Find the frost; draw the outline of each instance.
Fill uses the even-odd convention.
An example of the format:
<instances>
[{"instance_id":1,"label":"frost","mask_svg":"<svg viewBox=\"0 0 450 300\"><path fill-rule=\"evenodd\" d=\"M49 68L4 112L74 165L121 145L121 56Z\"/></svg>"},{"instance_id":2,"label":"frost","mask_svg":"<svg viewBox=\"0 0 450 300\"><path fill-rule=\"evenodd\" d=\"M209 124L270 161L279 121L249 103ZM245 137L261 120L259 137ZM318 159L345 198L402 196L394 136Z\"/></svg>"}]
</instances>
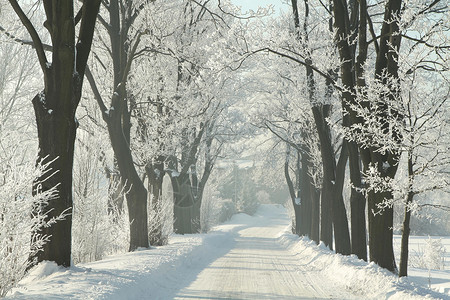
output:
<instances>
[{"instance_id":1,"label":"frost","mask_svg":"<svg viewBox=\"0 0 450 300\"><path fill-rule=\"evenodd\" d=\"M46 68L49 69L52 67L52 63L50 62L46 62Z\"/></svg>"},{"instance_id":2,"label":"frost","mask_svg":"<svg viewBox=\"0 0 450 300\"><path fill-rule=\"evenodd\" d=\"M112 108L105 110L105 114L108 116L110 116L110 112L113 111L114 111L114 107L110 107Z\"/></svg>"},{"instance_id":3,"label":"frost","mask_svg":"<svg viewBox=\"0 0 450 300\"><path fill-rule=\"evenodd\" d=\"M53 113L53 110L52 109L48 109L47 113L50 115L54 114Z\"/></svg>"},{"instance_id":4,"label":"frost","mask_svg":"<svg viewBox=\"0 0 450 300\"><path fill-rule=\"evenodd\" d=\"M77 68L76 62L77 56L77 47L74 47L74 70L78 69ZM74 72L76 72L75 70Z\"/></svg>"},{"instance_id":5,"label":"frost","mask_svg":"<svg viewBox=\"0 0 450 300\"><path fill-rule=\"evenodd\" d=\"M45 93L42 91L38 94L39 100L43 105L44 103L45 105L46 101Z\"/></svg>"},{"instance_id":6,"label":"frost","mask_svg":"<svg viewBox=\"0 0 450 300\"><path fill-rule=\"evenodd\" d=\"M301 205L301 199L297 197L295 199L295 204L297 205Z\"/></svg>"}]
</instances>

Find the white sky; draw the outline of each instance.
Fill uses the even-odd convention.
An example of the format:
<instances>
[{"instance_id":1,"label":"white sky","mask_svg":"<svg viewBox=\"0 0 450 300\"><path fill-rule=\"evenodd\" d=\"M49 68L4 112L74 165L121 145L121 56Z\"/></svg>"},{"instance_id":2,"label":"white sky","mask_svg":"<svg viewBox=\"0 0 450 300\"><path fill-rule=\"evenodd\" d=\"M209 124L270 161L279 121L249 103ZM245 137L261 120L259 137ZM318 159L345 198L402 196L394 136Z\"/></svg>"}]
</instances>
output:
<instances>
[{"instance_id":1,"label":"white sky","mask_svg":"<svg viewBox=\"0 0 450 300\"><path fill-rule=\"evenodd\" d=\"M236 5L241 6L243 11L245 11L251 9L255 11L257 10L258 6L261 6L274 5L276 13L277 12L285 5L283 0L233 0L233 1Z\"/></svg>"}]
</instances>

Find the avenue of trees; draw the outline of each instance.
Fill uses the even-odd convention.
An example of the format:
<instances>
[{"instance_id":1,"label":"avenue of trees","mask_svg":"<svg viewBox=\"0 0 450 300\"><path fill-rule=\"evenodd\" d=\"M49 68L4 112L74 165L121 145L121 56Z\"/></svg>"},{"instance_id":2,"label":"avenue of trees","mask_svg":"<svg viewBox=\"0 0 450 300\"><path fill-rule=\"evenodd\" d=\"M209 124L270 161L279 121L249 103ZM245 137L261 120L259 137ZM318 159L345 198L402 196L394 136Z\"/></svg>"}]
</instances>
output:
<instances>
[{"instance_id":1,"label":"avenue of trees","mask_svg":"<svg viewBox=\"0 0 450 300\"><path fill-rule=\"evenodd\" d=\"M228 1L201 0L55 1L22 2L15 0L0 0L0 216L1 270L10 270L0 280L1 297L38 261L49 260L66 267L79 262L101 259L105 254L167 244L170 232L186 234L208 230L219 211L254 213L257 203L271 194L260 186L265 183L287 186L294 213L293 231L346 255L354 254L402 276L407 276L408 241L412 216L431 210L448 211L449 203L432 201L425 195L448 192L450 160L449 151L449 9L446 1L288 0L288 9L273 14L271 7L244 14ZM252 137L271 149L257 157L263 162L242 169L236 163L218 169L218 161L258 152L247 142ZM399 271L395 262L392 243L394 214L402 212L402 249ZM278 173L272 176L261 170L269 164Z\"/></svg>"},{"instance_id":2,"label":"avenue of trees","mask_svg":"<svg viewBox=\"0 0 450 300\"><path fill-rule=\"evenodd\" d=\"M449 93L448 70L448 7L441 1L329 1L291 1L291 11L284 16L290 20L273 21L270 25L274 32L286 32L277 40L272 35L249 52L256 53L273 54L276 67L265 67L265 72L276 72L280 78L262 93L277 94L278 97L260 121L258 126L269 129L277 139L286 143L285 174L296 216L296 232L332 247L333 243L338 253L355 254L362 259L372 261L393 272L399 272L394 257L392 239L393 232L394 206L403 203L404 219L402 230L402 251L399 276L407 276L407 259L410 215L427 206L448 210L448 205L434 205L426 202L416 203L414 199L423 192L448 189L448 99ZM349 194L349 223L343 199L343 187L347 166L351 190ZM318 234L317 223L321 226Z\"/></svg>"}]
</instances>

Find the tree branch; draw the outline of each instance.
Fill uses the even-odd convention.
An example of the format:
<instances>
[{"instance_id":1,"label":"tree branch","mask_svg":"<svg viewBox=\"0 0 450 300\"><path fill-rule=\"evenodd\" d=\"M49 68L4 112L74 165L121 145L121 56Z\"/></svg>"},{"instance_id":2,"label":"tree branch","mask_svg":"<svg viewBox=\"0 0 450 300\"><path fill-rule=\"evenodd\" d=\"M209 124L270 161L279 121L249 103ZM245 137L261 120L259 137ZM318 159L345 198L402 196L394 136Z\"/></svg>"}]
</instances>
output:
<instances>
[{"instance_id":1,"label":"tree branch","mask_svg":"<svg viewBox=\"0 0 450 300\"><path fill-rule=\"evenodd\" d=\"M35 48L37 53L38 59L45 78L47 77L47 60L42 42L36 30L33 25L20 6L16 0L8 0L21 21L27 30L31 37Z\"/></svg>"},{"instance_id":2,"label":"tree branch","mask_svg":"<svg viewBox=\"0 0 450 300\"><path fill-rule=\"evenodd\" d=\"M107 112L108 110L102 98L95 81L93 76L88 65L86 68L85 74L88 81L94 94L94 96L98 104L102 114L102 118L104 119L107 124L109 120L109 116Z\"/></svg>"}]
</instances>

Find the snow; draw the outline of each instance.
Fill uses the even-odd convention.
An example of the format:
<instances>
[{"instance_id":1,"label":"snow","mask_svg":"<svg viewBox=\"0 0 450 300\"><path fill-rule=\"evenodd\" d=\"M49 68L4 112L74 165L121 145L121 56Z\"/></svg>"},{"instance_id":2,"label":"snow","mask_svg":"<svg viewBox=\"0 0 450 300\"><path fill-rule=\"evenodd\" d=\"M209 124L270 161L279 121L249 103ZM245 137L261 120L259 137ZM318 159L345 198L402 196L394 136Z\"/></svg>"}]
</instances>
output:
<instances>
[{"instance_id":1,"label":"snow","mask_svg":"<svg viewBox=\"0 0 450 300\"><path fill-rule=\"evenodd\" d=\"M450 300L450 237L411 236L409 240L409 259L408 276L409 280L419 285L427 286L431 285L431 289L438 292L448 295ZM433 240L441 240L442 244L446 251L444 258L444 262L445 270L431 270L430 275L426 266L420 266L424 261L426 249L426 243L429 238ZM401 239L401 235L394 235L394 250L396 261L399 262L400 255Z\"/></svg>"},{"instance_id":2,"label":"snow","mask_svg":"<svg viewBox=\"0 0 450 300\"><path fill-rule=\"evenodd\" d=\"M208 234L172 235L168 245L109 257L101 261L77 265L68 269L61 268L52 262L44 262L32 269L30 273L10 294L7 299L169 299L198 298L209 299L208 294L221 281L214 281L215 285L209 285L212 278L210 274L241 274L237 276L221 276L225 280L233 280L238 283L238 288L243 288L238 293L240 299L296 299L304 297L312 298L365 299L450 299L450 270L432 271L432 283L439 284L431 286L443 293L428 289L428 270L411 270L411 278L398 278L394 275L372 263L367 263L354 256L347 257L335 254L322 244L316 245L311 241L289 233L290 221L284 208L278 205L262 205L253 217L243 214L236 215L229 221L217 227ZM286 287L287 282L303 286L305 294L282 298L276 297L292 290ZM262 282L260 278L284 278L285 282L270 281ZM271 293L262 293L268 287L276 289ZM254 280L253 275L257 277L258 283L243 284ZM236 295L230 291L226 291L227 295ZM269 235L263 238L254 235ZM252 263L261 263L258 268ZM271 253L278 253L278 259Z\"/></svg>"}]
</instances>

